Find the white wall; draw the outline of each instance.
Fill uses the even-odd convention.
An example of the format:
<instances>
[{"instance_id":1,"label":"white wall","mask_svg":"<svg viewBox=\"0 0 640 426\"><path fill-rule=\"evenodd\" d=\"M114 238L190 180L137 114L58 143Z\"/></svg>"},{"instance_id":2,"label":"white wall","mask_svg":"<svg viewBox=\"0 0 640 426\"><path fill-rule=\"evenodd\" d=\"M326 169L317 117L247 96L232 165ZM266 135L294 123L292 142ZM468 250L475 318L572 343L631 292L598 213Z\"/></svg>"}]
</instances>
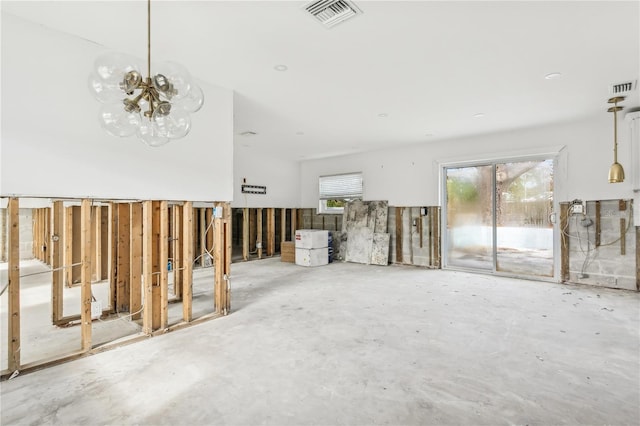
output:
<instances>
[{"instance_id":1,"label":"white wall","mask_svg":"<svg viewBox=\"0 0 640 426\"><path fill-rule=\"evenodd\" d=\"M300 167L298 162L280 159L277 152L272 155L257 151L249 147L238 146L234 152L234 197L231 205L235 208L250 207L266 207L295 208L300 206ZM267 186L267 195L255 194L243 194L240 189L244 178L247 185Z\"/></svg>"},{"instance_id":2,"label":"white wall","mask_svg":"<svg viewBox=\"0 0 640 426\"><path fill-rule=\"evenodd\" d=\"M200 82L205 94L205 106L192 116L192 131L186 138L174 141L161 148L149 148L134 137L121 139L107 135L100 127L97 116L100 105L89 93L87 82L95 57L105 49L90 42L36 25L17 17L2 13L2 129L0 147L0 195L48 197L81 197L127 199L154 199L208 201L230 201L233 196L233 95L231 91Z\"/></svg>"},{"instance_id":3,"label":"white wall","mask_svg":"<svg viewBox=\"0 0 640 426\"><path fill-rule=\"evenodd\" d=\"M631 178L632 167L639 167L640 159L635 158L632 162L629 124L619 117L619 162L624 165L628 178L622 183L608 184L608 171L613 159L613 126L611 114L607 114L605 102L602 114L580 121L494 134L401 147L394 149L305 162L301 163L301 207L316 207L318 198L318 176L327 174L363 171L365 200L388 200L391 206L405 206L440 205L440 163L526 155L561 149L558 167L555 172L556 201L577 199L587 200L633 198Z\"/></svg>"}]
</instances>

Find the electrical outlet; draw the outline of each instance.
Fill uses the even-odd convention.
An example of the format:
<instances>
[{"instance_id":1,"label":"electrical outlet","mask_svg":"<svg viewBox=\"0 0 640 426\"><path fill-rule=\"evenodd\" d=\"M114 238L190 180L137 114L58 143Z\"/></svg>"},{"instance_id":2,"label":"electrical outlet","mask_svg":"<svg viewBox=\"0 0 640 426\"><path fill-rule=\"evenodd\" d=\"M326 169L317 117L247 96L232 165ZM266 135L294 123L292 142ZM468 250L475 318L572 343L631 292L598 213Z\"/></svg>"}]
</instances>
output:
<instances>
[{"instance_id":1,"label":"electrical outlet","mask_svg":"<svg viewBox=\"0 0 640 426\"><path fill-rule=\"evenodd\" d=\"M94 319L98 319L101 317L102 313L102 305L100 301L92 301L91 304L91 318Z\"/></svg>"}]
</instances>

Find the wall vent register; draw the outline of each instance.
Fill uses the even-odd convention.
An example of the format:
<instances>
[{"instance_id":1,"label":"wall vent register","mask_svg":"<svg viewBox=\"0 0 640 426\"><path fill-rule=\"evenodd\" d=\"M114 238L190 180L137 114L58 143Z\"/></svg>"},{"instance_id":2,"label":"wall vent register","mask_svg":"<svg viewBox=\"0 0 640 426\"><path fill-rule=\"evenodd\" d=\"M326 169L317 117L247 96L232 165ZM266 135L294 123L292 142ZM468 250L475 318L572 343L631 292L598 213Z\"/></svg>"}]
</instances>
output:
<instances>
[{"instance_id":1,"label":"wall vent register","mask_svg":"<svg viewBox=\"0 0 640 426\"><path fill-rule=\"evenodd\" d=\"M355 16L363 12L351 2L346 0L320 0L311 3L305 6L305 10L326 27L330 28Z\"/></svg>"}]
</instances>

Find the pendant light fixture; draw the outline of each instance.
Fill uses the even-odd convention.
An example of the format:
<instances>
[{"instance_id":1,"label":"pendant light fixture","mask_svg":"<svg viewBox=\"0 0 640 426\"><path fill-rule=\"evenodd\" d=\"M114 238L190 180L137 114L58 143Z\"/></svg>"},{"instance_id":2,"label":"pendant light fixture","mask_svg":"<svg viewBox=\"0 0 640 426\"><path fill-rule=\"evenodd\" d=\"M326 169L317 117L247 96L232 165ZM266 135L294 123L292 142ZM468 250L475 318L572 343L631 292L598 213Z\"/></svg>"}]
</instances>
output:
<instances>
[{"instance_id":1,"label":"pendant light fixture","mask_svg":"<svg viewBox=\"0 0 640 426\"><path fill-rule=\"evenodd\" d=\"M608 177L610 183L619 183L624 181L624 170L621 164L617 160L617 150L618 146L617 141L617 112L623 109L623 107L617 105L617 103L622 101L626 98L622 97L613 97L608 100L608 103L612 103L615 105L609 108L607 112L613 112L614 122L614 161L610 168Z\"/></svg>"},{"instance_id":2,"label":"pendant light fixture","mask_svg":"<svg viewBox=\"0 0 640 426\"><path fill-rule=\"evenodd\" d=\"M89 78L89 88L93 95L103 103L99 116L100 123L106 132L114 136L127 137L135 135L149 146L159 147L174 139L185 137L191 129L190 112L196 112L202 107L204 100L203 92L193 81L188 71L181 65L171 62L161 63L154 67L155 75L151 75L151 0L147 0L147 43L146 78L143 77L142 61L136 58L122 53L110 52L101 55L95 60L94 69Z\"/></svg>"}]
</instances>

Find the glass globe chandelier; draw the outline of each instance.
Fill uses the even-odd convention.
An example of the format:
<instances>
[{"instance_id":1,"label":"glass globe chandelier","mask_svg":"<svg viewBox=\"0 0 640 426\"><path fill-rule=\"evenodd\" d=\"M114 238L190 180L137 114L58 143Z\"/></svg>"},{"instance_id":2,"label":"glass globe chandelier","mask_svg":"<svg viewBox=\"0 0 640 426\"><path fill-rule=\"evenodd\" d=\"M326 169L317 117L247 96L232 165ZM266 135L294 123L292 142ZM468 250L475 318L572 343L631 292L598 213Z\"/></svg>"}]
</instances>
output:
<instances>
[{"instance_id":1,"label":"glass globe chandelier","mask_svg":"<svg viewBox=\"0 0 640 426\"><path fill-rule=\"evenodd\" d=\"M104 130L113 136L126 137L135 135L149 146L157 147L166 144L171 140L185 137L191 129L190 113L199 111L205 101L202 90L193 81L188 71L181 65L171 62L154 65L155 76L151 74L151 0L147 0L147 61L146 65L147 77L143 78L141 61L129 55L116 52L108 52L99 56L95 61L93 70L89 78L89 88L96 99L103 103L99 115L99 120Z\"/></svg>"}]
</instances>

